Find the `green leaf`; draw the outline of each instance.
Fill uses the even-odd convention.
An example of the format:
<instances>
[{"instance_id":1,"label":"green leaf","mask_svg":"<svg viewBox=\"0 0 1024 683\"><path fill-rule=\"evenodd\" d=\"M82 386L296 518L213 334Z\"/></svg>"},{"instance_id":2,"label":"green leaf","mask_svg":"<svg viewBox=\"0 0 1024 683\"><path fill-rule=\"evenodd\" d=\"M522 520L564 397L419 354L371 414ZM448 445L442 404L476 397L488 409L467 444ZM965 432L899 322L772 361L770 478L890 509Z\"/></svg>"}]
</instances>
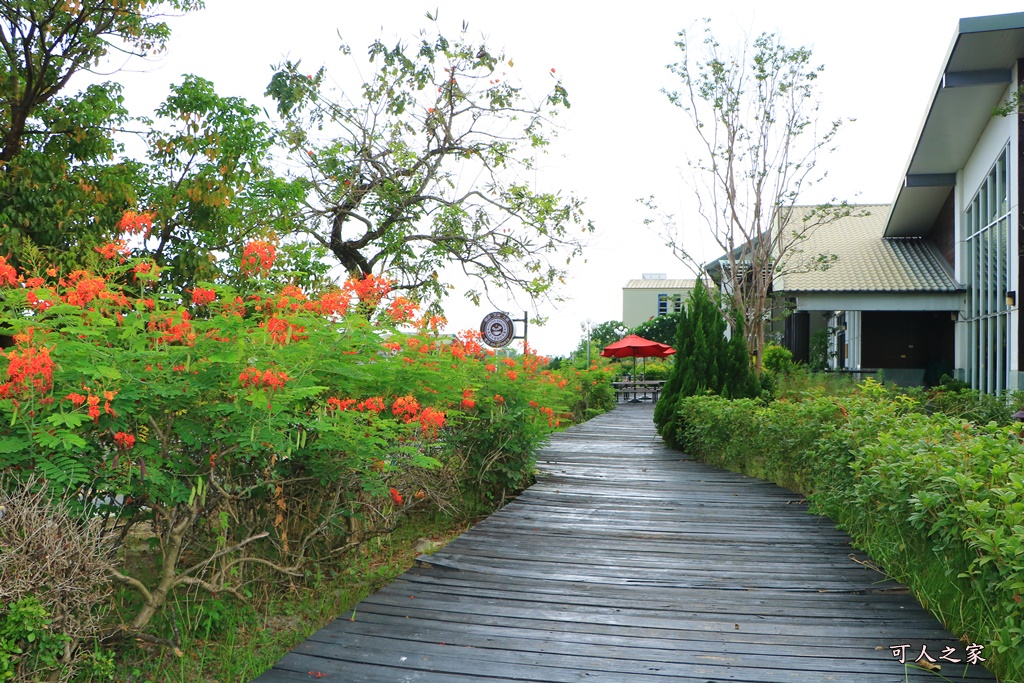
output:
<instances>
[{"instance_id":1,"label":"green leaf","mask_svg":"<svg viewBox=\"0 0 1024 683\"><path fill-rule=\"evenodd\" d=\"M80 426L87 421L87 417L80 413L62 413L64 412L51 415L45 420L49 423L58 426L63 426L74 429Z\"/></svg>"},{"instance_id":2,"label":"green leaf","mask_svg":"<svg viewBox=\"0 0 1024 683\"><path fill-rule=\"evenodd\" d=\"M28 449L30 445L30 442L22 438L14 438L11 437L0 439L0 453L10 453L19 452Z\"/></svg>"},{"instance_id":3,"label":"green leaf","mask_svg":"<svg viewBox=\"0 0 1024 683\"><path fill-rule=\"evenodd\" d=\"M123 377L116 368L108 366L96 366L95 371L100 377L115 380L119 380Z\"/></svg>"}]
</instances>

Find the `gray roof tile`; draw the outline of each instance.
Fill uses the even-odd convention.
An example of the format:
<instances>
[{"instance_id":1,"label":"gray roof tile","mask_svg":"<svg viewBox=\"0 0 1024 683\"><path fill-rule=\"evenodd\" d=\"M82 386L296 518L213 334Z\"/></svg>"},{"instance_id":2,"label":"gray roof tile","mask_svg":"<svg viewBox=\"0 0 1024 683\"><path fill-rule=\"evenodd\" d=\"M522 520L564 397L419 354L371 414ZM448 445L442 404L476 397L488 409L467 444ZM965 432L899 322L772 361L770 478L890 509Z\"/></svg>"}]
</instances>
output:
<instances>
[{"instance_id":1,"label":"gray roof tile","mask_svg":"<svg viewBox=\"0 0 1024 683\"><path fill-rule=\"evenodd\" d=\"M809 261L820 254L835 255L838 259L826 269L786 273L777 287L778 291L793 292L828 291L945 292L962 289L954 280L948 265L930 240L916 237L886 239L882 237L889 208L885 205L855 205L851 215L815 228L798 246L799 251L791 252L789 260L795 264L802 260ZM792 223L799 225L802 217L812 207L796 207Z\"/></svg>"},{"instance_id":2,"label":"gray roof tile","mask_svg":"<svg viewBox=\"0 0 1024 683\"><path fill-rule=\"evenodd\" d=\"M631 279L624 285L623 289L693 289L696 285L696 280L692 279Z\"/></svg>"}]
</instances>

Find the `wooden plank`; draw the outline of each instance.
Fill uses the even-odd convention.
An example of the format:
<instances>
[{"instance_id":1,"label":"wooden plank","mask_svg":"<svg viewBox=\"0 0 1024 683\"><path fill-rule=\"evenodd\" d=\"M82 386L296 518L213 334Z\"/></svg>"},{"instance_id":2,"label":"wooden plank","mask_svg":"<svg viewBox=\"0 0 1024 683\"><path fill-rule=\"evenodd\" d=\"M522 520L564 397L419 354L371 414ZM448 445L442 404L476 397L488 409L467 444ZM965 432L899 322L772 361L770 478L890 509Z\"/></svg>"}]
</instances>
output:
<instances>
[{"instance_id":1,"label":"wooden plank","mask_svg":"<svg viewBox=\"0 0 1024 683\"><path fill-rule=\"evenodd\" d=\"M936 624L923 624L911 617L895 620L875 619L834 619L830 623L805 616L768 618L758 615L704 614L697 618L684 612L642 613L634 610L585 608L575 609L564 603L542 603L534 607L514 604L501 600L474 602L461 596L450 596L450 600L433 596L426 605L421 601L413 605L408 597L378 593L362 603L359 609L391 607L395 615L424 617L423 612L450 613L468 618L477 614L486 614L491 620L525 618L537 621L583 623L590 627L601 626L671 630L716 631L724 628L767 636L785 634L803 637L807 641L819 638L826 627L831 638L902 636L906 638L941 638L946 632Z\"/></svg>"},{"instance_id":2,"label":"wooden plank","mask_svg":"<svg viewBox=\"0 0 1024 683\"><path fill-rule=\"evenodd\" d=\"M683 681L736 681L781 683L931 681L937 677L894 660L890 647L907 644L910 661L924 644L935 658L950 646L963 658L963 646L917 605L905 589L871 568L869 558L851 549L848 538L828 520L807 514L807 505L798 494L751 478L714 469L664 447L653 430L651 405L628 405L552 437L538 457L539 481L511 503L359 605L355 612L328 624L256 680L260 683L282 683L303 680L360 681L605 681L617 683ZM995 681L983 667L946 664L942 674L952 680Z\"/></svg>"},{"instance_id":3,"label":"wooden plank","mask_svg":"<svg viewBox=\"0 0 1024 683\"><path fill-rule=\"evenodd\" d=\"M468 633L463 629L437 629L432 624L429 631L397 633L378 624L363 624L340 632L322 631L295 650L317 656L323 649L334 646L361 651L362 655L375 650L385 650L405 656L413 655L430 657L435 660L450 658L514 664L524 662L536 665L580 670L631 673L634 669L633 661L650 662L648 670L657 669L658 675L707 676L708 671L692 668L710 664L721 666L725 663L737 671L749 669L755 672L774 671L793 671L799 679L815 673L877 674L891 677L890 652L876 652L874 671L866 671L862 663L843 656L846 648L806 652L800 655L781 654L770 645L758 646L756 652L733 651L720 647L710 652L696 644L686 649L674 644L669 647L643 648L612 643L597 644L513 636L505 632L488 635L478 630Z\"/></svg>"},{"instance_id":4,"label":"wooden plank","mask_svg":"<svg viewBox=\"0 0 1024 683\"><path fill-rule=\"evenodd\" d=\"M463 614L426 610L420 611L367 604L359 613L355 622L340 618L319 633L360 628L353 624L373 623L386 625L390 633L397 635L421 632L431 634L453 629L464 634L497 633L499 638L510 637L531 638L548 642L585 643L666 649L759 653L767 649L774 653L795 657L818 656L833 656L837 653L852 661L881 659L890 663L888 646L906 641L880 637L861 629L855 637L835 635L829 628L821 628L821 637L808 639L805 634L789 633L758 633L749 628L734 629L733 623L705 621L696 625L683 623L668 627L640 627L633 625L598 624L576 621L549 621L525 618L495 617L478 614ZM931 652L940 652L942 647L955 644L943 638L930 638L919 642L927 645ZM436 639L448 643L464 643L460 638Z\"/></svg>"}]
</instances>

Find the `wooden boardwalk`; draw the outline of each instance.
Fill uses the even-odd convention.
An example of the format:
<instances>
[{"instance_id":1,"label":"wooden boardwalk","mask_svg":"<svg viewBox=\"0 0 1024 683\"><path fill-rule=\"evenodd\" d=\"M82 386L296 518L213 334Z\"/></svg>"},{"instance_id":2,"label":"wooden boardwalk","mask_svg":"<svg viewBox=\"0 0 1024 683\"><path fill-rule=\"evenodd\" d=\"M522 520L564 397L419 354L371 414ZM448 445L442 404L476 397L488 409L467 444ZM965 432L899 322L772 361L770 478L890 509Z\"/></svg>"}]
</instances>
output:
<instances>
[{"instance_id":1,"label":"wooden boardwalk","mask_svg":"<svg viewBox=\"0 0 1024 683\"><path fill-rule=\"evenodd\" d=\"M651 406L628 405L553 437L538 459L541 472L535 485L505 507L365 601L300 644L258 679L258 683L396 681L496 681L637 683L679 681L781 683L939 681L939 676L899 663L890 647L905 645L908 664L918 657L923 645L936 661L948 647L956 650L948 657L965 660L964 646L933 619L901 587L860 563L866 561L828 519L808 515L799 495L761 481L709 467L662 446L653 429ZM952 680L995 681L983 667L940 661L943 676Z\"/></svg>"}]
</instances>

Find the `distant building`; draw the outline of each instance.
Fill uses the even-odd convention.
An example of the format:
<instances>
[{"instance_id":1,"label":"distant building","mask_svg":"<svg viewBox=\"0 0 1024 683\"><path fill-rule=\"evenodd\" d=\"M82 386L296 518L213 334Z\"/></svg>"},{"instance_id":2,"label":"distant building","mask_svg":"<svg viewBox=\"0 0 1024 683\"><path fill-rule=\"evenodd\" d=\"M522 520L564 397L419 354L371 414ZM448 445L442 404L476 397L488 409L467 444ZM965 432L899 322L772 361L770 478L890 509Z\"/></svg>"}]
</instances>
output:
<instances>
[{"instance_id":1,"label":"distant building","mask_svg":"<svg viewBox=\"0 0 1024 683\"><path fill-rule=\"evenodd\" d=\"M664 273L646 273L639 279L628 280L623 289L623 306L622 321L629 329L656 317L680 311L685 301L696 285L696 279L667 279Z\"/></svg>"}]
</instances>

